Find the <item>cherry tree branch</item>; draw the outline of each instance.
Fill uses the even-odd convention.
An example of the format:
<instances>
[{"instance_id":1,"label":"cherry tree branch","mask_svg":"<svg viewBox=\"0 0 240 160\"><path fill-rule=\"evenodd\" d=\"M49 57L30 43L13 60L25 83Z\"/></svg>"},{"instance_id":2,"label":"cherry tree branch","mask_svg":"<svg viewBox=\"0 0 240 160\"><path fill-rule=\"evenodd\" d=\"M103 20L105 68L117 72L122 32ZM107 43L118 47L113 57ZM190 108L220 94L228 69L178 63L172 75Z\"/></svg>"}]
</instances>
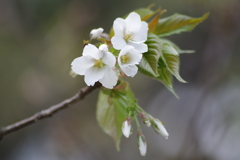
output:
<instances>
[{"instance_id":1,"label":"cherry tree branch","mask_svg":"<svg viewBox=\"0 0 240 160\"><path fill-rule=\"evenodd\" d=\"M5 127L1 128L0 133L0 140L5 136L13 132L26 127L30 125L35 123L40 120L43 119L50 117L54 114L61 110L69 107L77 102L81 100L88 94L97 88L98 88L102 85L99 83L97 83L93 86L88 86L82 89L72 97L61 102L37 113L30 117Z\"/></svg>"}]
</instances>

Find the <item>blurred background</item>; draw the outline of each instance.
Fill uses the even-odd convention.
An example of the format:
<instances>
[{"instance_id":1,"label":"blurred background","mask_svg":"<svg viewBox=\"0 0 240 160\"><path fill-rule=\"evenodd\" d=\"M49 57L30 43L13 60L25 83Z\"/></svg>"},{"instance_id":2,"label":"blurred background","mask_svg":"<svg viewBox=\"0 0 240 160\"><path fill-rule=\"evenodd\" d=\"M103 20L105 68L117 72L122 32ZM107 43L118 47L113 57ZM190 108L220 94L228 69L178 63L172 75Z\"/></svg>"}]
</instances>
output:
<instances>
[{"instance_id":1,"label":"blurred background","mask_svg":"<svg viewBox=\"0 0 240 160\"><path fill-rule=\"evenodd\" d=\"M194 17L199 17L210 11L210 17L198 26L194 31L168 37L174 42L179 45L181 49L193 49L197 53L181 55L181 75L188 83L182 84L174 80L174 87L180 98L176 98L160 83L139 74L133 78L127 78L135 93L140 105L150 114L163 121L170 135L168 141L156 134L152 129L142 125L143 130L148 144L148 149L146 157L140 157L136 139L136 132L128 139L122 137L121 151L117 153L113 140L101 130L96 121L96 104L98 91L94 91L82 101L50 118L6 136L0 143L0 160L90 160L94 159L101 160L145 159L158 160L240 160L240 154L240 53L240 0L153 0L149 1L131 0L48 0L0 0L0 127L11 124L72 96L85 85L83 77L72 78L69 76L70 64L73 59L81 55L83 40L87 38L92 28L103 27L107 33L116 18L123 16L135 9L145 7L153 3L167 10L163 17L178 13L184 14Z\"/></svg>"}]
</instances>

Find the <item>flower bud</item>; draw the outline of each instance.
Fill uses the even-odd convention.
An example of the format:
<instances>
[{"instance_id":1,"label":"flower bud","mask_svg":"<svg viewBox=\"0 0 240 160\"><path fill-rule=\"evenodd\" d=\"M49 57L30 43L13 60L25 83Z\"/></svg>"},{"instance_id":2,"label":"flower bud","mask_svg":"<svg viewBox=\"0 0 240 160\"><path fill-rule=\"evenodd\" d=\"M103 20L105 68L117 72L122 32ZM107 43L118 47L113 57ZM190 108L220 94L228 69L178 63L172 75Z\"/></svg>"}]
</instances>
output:
<instances>
[{"instance_id":1,"label":"flower bud","mask_svg":"<svg viewBox=\"0 0 240 160\"><path fill-rule=\"evenodd\" d=\"M93 29L90 33L90 39L96 39L100 38L100 37L103 32L103 28L99 28L97 29Z\"/></svg>"},{"instance_id":2,"label":"flower bud","mask_svg":"<svg viewBox=\"0 0 240 160\"><path fill-rule=\"evenodd\" d=\"M151 122L152 126L156 133L161 135L166 139L168 139L169 134L168 133L165 128L163 124L160 120L156 119L152 119Z\"/></svg>"},{"instance_id":3,"label":"flower bud","mask_svg":"<svg viewBox=\"0 0 240 160\"><path fill-rule=\"evenodd\" d=\"M151 123L149 119L145 119L144 121L143 119L143 123L148 127L152 126L151 125Z\"/></svg>"},{"instance_id":4,"label":"flower bud","mask_svg":"<svg viewBox=\"0 0 240 160\"><path fill-rule=\"evenodd\" d=\"M129 117L123 122L122 127L122 131L123 135L127 138L131 135L132 131L130 119L130 117Z\"/></svg>"},{"instance_id":5,"label":"flower bud","mask_svg":"<svg viewBox=\"0 0 240 160\"><path fill-rule=\"evenodd\" d=\"M108 52L108 48L106 44L101 44L103 45L99 46L99 50L102 52Z\"/></svg>"},{"instance_id":6,"label":"flower bud","mask_svg":"<svg viewBox=\"0 0 240 160\"><path fill-rule=\"evenodd\" d=\"M146 139L145 141L145 136L143 134L139 134L138 137L138 144L140 152L141 155L144 156L146 155L147 148Z\"/></svg>"},{"instance_id":7,"label":"flower bud","mask_svg":"<svg viewBox=\"0 0 240 160\"><path fill-rule=\"evenodd\" d=\"M147 124L147 127L150 127L151 126L151 122L150 121L149 116L147 116L142 112L141 111L140 116L143 120L143 122L146 126Z\"/></svg>"}]
</instances>

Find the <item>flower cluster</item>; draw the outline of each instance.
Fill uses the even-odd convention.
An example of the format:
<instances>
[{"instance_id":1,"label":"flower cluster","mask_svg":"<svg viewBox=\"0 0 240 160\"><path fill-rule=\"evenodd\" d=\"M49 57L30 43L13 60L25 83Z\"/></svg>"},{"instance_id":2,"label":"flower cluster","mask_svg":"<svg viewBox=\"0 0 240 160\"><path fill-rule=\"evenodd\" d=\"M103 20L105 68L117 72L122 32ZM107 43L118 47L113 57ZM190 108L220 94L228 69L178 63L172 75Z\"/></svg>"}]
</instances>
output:
<instances>
[{"instance_id":1,"label":"flower cluster","mask_svg":"<svg viewBox=\"0 0 240 160\"><path fill-rule=\"evenodd\" d=\"M142 59L144 53L148 51L148 47L145 43L147 39L149 30L147 22L142 21L140 16L136 12L132 12L125 18L127 19L118 18L114 21L113 25L113 29L114 35L109 35L103 32L103 28L93 29L90 33L90 40L85 42L83 51L82 56L75 59L73 61L71 64L72 72L78 75L85 75L84 79L87 85L92 86L97 82L101 83L103 87L110 89L116 89L119 87L113 87L117 85L119 77L125 76L134 77L138 71L138 67L135 65L138 65ZM139 106L136 104L136 100L132 99L134 100L130 100L125 104L129 105L124 107L129 115L126 119L122 124L122 131L123 135L127 138L132 134L132 119L134 116L138 129L138 144L141 156L146 156L147 146L145 137L142 132L136 115L139 114L145 124L149 127L151 126L156 132L156 133L161 135L167 139L168 137L168 133L165 128L162 122L148 114ZM92 45L94 41L98 41L97 45ZM118 85L122 82L120 79ZM127 96L125 100L128 100Z\"/></svg>"},{"instance_id":2,"label":"flower cluster","mask_svg":"<svg viewBox=\"0 0 240 160\"><path fill-rule=\"evenodd\" d=\"M73 72L79 75L84 75L85 82L88 86L92 86L98 81L106 88L111 89L117 84L118 78L123 73L127 76L133 77L137 74L138 68L136 65L139 64L142 58L142 53L147 52L148 48L144 42L147 40L148 26L147 22L143 22L138 14L134 12L131 12L126 19L118 18L114 21L113 26L114 36L110 39L108 39L109 36L104 35L102 28L95 29L90 32L90 40L85 46L83 50L82 56L75 59L73 61L71 64ZM94 45L89 43L95 39L104 42L98 48Z\"/></svg>"}]
</instances>

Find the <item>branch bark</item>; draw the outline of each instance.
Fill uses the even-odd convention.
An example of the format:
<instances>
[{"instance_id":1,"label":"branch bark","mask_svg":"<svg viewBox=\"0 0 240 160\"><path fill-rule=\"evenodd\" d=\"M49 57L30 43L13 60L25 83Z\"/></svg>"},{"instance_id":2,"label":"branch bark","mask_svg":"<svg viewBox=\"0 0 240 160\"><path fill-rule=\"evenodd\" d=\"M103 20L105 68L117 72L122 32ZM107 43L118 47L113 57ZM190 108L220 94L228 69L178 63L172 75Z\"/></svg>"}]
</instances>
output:
<instances>
[{"instance_id":1,"label":"branch bark","mask_svg":"<svg viewBox=\"0 0 240 160\"><path fill-rule=\"evenodd\" d=\"M0 140L5 136L13 132L26 127L32 124L37 122L39 120L44 119L50 117L54 114L61 110L69 107L77 102L81 100L88 94L97 88L98 88L102 85L99 83L97 83L93 86L88 86L82 89L72 97L61 102L37 113L30 117L5 127L1 128L0 133Z\"/></svg>"}]
</instances>

